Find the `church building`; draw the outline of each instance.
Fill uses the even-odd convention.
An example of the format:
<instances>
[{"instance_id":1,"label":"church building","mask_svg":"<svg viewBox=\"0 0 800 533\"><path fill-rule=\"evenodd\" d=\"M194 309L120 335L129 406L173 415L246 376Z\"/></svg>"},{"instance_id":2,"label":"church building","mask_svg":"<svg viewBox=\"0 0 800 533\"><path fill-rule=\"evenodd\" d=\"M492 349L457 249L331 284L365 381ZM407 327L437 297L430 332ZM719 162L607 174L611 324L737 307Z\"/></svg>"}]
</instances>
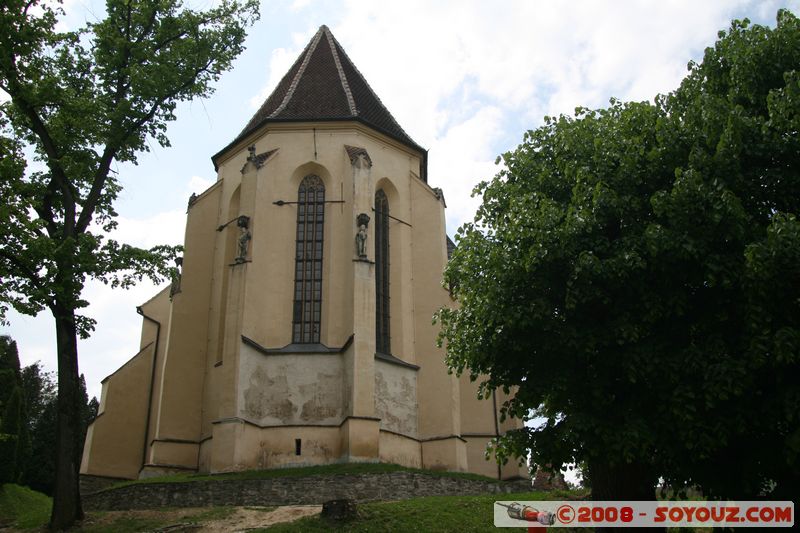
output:
<instances>
[{"instance_id":1,"label":"church building","mask_svg":"<svg viewBox=\"0 0 800 533\"><path fill-rule=\"evenodd\" d=\"M413 141L386 109L326 26L322 26L272 93L235 139L212 157L218 181L201 194L190 197L180 275L169 286L136 309L143 319L139 352L103 381L99 414L87 431L81 470L84 475L131 479L176 472L220 472L354 462L384 462L419 468L471 472L504 479L528 475L514 463L501 467L483 456L489 439L521 424L515 420L500 421L499 411L504 395L478 401L476 384L448 373L431 316L441 307L457 305L441 282L452 244L446 235L443 192L429 184L426 150Z\"/></svg>"}]
</instances>

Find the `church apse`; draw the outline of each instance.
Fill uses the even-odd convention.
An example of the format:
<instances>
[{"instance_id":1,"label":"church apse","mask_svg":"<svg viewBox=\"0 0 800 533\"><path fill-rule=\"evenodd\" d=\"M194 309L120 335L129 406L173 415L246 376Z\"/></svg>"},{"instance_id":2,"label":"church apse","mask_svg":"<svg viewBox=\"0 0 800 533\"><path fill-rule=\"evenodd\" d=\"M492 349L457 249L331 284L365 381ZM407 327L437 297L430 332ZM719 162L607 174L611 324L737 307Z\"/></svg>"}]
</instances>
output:
<instances>
[{"instance_id":1,"label":"church apse","mask_svg":"<svg viewBox=\"0 0 800 533\"><path fill-rule=\"evenodd\" d=\"M412 140L384 106L324 25L241 133L211 159L219 179L206 193L194 198L188 213L182 281L172 299L164 292L157 365L142 369L143 381L124 370L108 381L108 412L133 412L136 398L152 398L151 428L140 430L124 469L110 461L124 445L122 433L108 430L112 417L98 417L89 438L82 472L129 478L188 471L217 472L351 462L389 462L411 467L485 473L509 478L515 473L487 466L481 454L489 438L518 423L495 427L496 413L491 402L478 402L472 389L448 373L431 318L440 306L455 305L440 282L447 255L443 195L427 183L427 151Z\"/></svg>"}]
</instances>

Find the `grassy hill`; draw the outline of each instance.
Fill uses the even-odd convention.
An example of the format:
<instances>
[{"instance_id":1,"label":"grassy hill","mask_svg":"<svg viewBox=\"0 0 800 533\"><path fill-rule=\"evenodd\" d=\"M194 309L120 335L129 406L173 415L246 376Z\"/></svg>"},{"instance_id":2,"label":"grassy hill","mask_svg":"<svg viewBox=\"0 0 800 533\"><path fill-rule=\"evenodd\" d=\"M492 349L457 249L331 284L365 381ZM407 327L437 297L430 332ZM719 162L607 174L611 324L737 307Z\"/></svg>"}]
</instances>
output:
<instances>
[{"instance_id":1,"label":"grassy hill","mask_svg":"<svg viewBox=\"0 0 800 533\"><path fill-rule=\"evenodd\" d=\"M18 529L38 528L48 522L51 510L52 502L51 498L43 494L15 484L5 484L0 487L0 528L9 526Z\"/></svg>"},{"instance_id":2,"label":"grassy hill","mask_svg":"<svg viewBox=\"0 0 800 533\"><path fill-rule=\"evenodd\" d=\"M457 531L461 533L481 531L495 531L493 524L493 502L497 499L534 500L560 498L575 498L578 493L554 493L533 492L521 494L425 497L393 502L379 502L359 505L359 516L356 520L342 524L333 524L315 516L301 519L291 523L277 524L259 531L293 532L318 531L429 531L434 532ZM213 507L190 509L157 509L145 511L88 512L85 521L73 531L87 533L152 531L162 528L170 529L182 525L208 525L236 514L236 507ZM479 475L410 469L390 464L342 464L313 467L241 472L215 475L183 474L126 482L116 485L203 481L211 479L262 479L280 477L382 473L402 471L419 472L434 476L457 477L486 481L497 481ZM5 485L0 492L0 528L10 526L15 530L44 527L48 521L52 500L47 496L17 485ZM261 508L258 512L267 512L270 508Z\"/></svg>"},{"instance_id":3,"label":"grassy hill","mask_svg":"<svg viewBox=\"0 0 800 533\"><path fill-rule=\"evenodd\" d=\"M501 496L493 495L472 496L428 497L396 502L382 502L359 505L359 519L336 525L317 516L301 519L291 523L279 524L255 531L282 532L348 531L363 532L408 531L444 532L455 531L461 533L489 531L496 531L492 523L493 515L493 502ZM89 533L117 533L150 531L182 525L210 525L231 515L236 508L217 507L190 509L162 509L146 511L88 512L83 524L75 528L74 532ZM4 485L0 494L0 527L9 526L16 530L39 529L46 525L49 518L51 499L45 495L17 485ZM504 494L501 499L534 500L557 497L550 493L535 492L522 494Z\"/></svg>"},{"instance_id":4,"label":"grassy hill","mask_svg":"<svg viewBox=\"0 0 800 533\"><path fill-rule=\"evenodd\" d=\"M137 484L189 482L216 480L248 480L267 479L283 477L300 477L321 475L328 476L351 474L371 474L395 472L413 472L438 477L450 477L498 483L497 479L471 473L440 471L410 468L390 463L344 463L315 466L284 468L265 470L250 470L246 471L215 474L180 473L171 475L119 482L108 488L115 488Z\"/></svg>"},{"instance_id":5,"label":"grassy hill","mask_svg":"<svg viewBox=\"0 0 800 533\"><path fill-rule=\"evenodd\" d=\"M476 532L496 532L493 522L493 506L495 500L538 500L560 498L552 493L532 492L531 493L471 496L433 496L395 502L381 502L359 505L359 517L353 521L337 524L324 519L318 516L303 518L291 523L277 524L268 528L254 530L260 532L293 533L341 531L354 532L423 531L432 533L445 532L469 533Z\"/></svg>"}]
</instances>

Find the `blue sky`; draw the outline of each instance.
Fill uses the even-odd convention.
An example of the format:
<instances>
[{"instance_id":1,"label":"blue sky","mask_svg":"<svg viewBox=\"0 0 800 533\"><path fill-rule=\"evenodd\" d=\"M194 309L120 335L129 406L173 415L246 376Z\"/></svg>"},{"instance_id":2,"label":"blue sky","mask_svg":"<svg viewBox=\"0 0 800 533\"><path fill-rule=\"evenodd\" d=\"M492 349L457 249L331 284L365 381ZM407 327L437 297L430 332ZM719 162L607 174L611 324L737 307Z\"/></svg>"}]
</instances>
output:
<instances>
[{"instance_id":1,"label":"blue sky","mask_svg":"<svg viewBox=\"0 0 800 533\"><path fill-rule=\"evenodd\" d=\"M472 217L479 200L469 196L475 184L496 174L495 157L519 143L525 131L541 125L545 114L571 113L576 106L601 107L613 96L625 100L646 100L677 87L691 58L697 60L731 19L747 17L758 23L773 25L780 6L800 13L800 1L624 0L567 1L409 1L400 2L295 0L262 2L261 19L250 31L245 51L218 84L211 98L180 105L168 132L173 147L165 149L151 142L151 151L140 156L138 165L117 165L124 189L117 204L121 224L116 238L141 246L182 243L188 195L206 189L216 178L210 157L235 137L286 71L321 24L326 24L393 115L414 140L429 150L429 183L446 192L448 234ZM100 381L137 352L141 320L134 310L158 290L146 282L129 291L115 290L91 282L83 293L91 305L86 312L98 321L94 337L79 344L81 372L85 372L90 395L99 395ZM11 313L11 325L0 330L17 340L23 365L39 360L49 369L55 369L55 340L50 316L33 318ZM103 17L103 2L65 0L64 28L74 28ZM189 4L201 8L213 2L198 0Z\"/></svg>"}]
</instances>

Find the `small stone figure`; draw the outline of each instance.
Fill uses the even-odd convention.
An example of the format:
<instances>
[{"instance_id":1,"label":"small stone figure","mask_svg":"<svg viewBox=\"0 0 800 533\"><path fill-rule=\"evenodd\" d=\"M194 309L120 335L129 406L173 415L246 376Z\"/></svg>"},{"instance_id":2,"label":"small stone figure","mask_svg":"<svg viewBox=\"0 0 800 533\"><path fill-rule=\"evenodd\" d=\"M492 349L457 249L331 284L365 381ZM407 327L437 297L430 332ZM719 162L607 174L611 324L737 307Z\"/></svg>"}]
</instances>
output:
<instances>
[{"instance_id":1,"label":"small stone figure","mask_svg":"<svg viewBox=\"0 0 800 533\"><path fill-rule=\"evenodd\" d=\"M237 225L240 229L241 233L238 242L238 255L235 259L235 263L243 263L247 260L247 256L249 241L253 238L249 230L249 217L245 216L240 216L237 221Z\"/></svg>"},{"instance_id":2,"label":"small stone figure","mask_svg":"<svg viewBox=\"0 0 800 533\"><path fill-rule=\"evenodd\" d=\"M187 212L196 202L198 198L198 196L196 193L192 193L189 198L187 208Z\"/></svg>"},{"instance_id":3,"label":"small stone figure","mask_svg":"<svg viewBox=\"0 0 800 533\"><path fill-rule=\"evenodd\" d=\"M356 238L356 243L357 253L360 259L366 259L366 247L367 233L366 226L361 225L357 233Z\"/></svg>"},{"instance_id":4,"label":"small stone figure","mask_svg":"<svg viewBox=\"0 0 800 533\"><path fill-rule=\"evenodd\" d=\"M181 278L182 274L181 270L183 258L181 257L177 257L174 259L176 266L176 272L172 280L170 288L170 300L172 300L173 296L181 291Z\"/></svg>"},{"instance_id":5,"label":"small stone figure","mask_svg":"<svg viewBox=\"0 0 800 533\"><path fill-rule=\"evenodd\" d=\"M366 213L362 213L357 216L357 222L359 229L355 237L356 249L359 259L366 260L367 256L366 250L367 234L367 228L370 218Z\"/></svg>"}]
</instances>

